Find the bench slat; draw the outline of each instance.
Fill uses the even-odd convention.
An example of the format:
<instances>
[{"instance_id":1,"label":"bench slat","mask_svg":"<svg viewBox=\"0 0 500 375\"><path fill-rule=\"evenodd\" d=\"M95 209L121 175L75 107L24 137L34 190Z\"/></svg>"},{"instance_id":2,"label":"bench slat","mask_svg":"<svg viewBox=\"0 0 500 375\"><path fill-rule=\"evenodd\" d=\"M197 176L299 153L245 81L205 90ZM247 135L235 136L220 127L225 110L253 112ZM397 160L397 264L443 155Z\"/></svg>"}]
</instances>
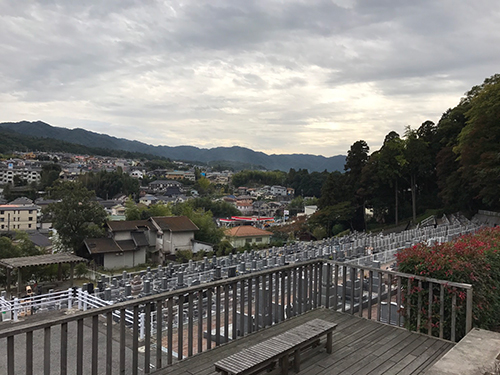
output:
<instances>
[{"instance_id":1,"label":"bench slat","mask_svg":"<svg viewBox=\"0 0 500 375\"><path fill-rule=\"evenodd\" d=\"M245 349L226 358L222 359L215 363L215 367L217 371L223 371L231 375L250 374L256 371L260 371L280 359L286 357L294 352L298 357L298 350L310 345L316 340L325 335L331 335L337 324L319 319L315 319L293 328L288 331Z\"/></svg>"}]
</instances>

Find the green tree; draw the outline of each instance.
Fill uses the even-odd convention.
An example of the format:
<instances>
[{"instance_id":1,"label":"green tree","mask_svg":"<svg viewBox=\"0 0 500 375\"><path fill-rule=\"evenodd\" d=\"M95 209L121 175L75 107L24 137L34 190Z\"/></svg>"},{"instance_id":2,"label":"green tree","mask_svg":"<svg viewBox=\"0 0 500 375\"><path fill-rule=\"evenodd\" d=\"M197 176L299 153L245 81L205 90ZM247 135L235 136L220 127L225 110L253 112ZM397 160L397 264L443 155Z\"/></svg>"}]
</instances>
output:
<instances>
[{"instance_id":1,"label":"green tree","mask_svg":"<svg viewBox=\"0 0 500 375\"><path fill-rule=\"evenodd\" d=\"M467 184L459 170L460 164L454 151L453 151L458 143L458 136L466 124L466 113L470 107L470 100L465 98L457 106L452 109L448 109L442 116L437 126L436 136L441 146L436 156L436 180L440 197L445 205L449 210L456 211L465 209L469 211L473 211L473 197L468 188Z\"/></svg>"},{"instance_id":2,"label":"green tree","mask_svg":"<svg viewBox=\"0 0 500 375\"><path fill-rule=\"evenodd\" d=\"M353 227L357 230L362 230L366 229L365 216L365 208L366 202L365 191L362 187L361 183L362 181L361 177L364 166L366 165L368 160L369 146L365 141L361 140L353 144L347 154L346 160L344 168L346 173L346 177L350 198L355 205L355 215L353 219Z\"/></svg>"},{"instance_id":3,"label":"green tree","mask_svg":"<svg viewBox=\"0 0 500 375\"><path fill-rule=\"evenodd\" d=\"M195 187L199 192L200 194L205 195L209 194L212 190L213 192L213 187L209 180L206 177L202 176L196 182Z\"/></svg>"},{"instance_id":4,"label":"green tree","mask_svg":"<svg viewBox=\"0 0 500 375\"><path fill-rule=\"evenodd\" d=\"M201 241L213 244L218 244L222 239L224 235L223 230L216 225L211 211L205 211L202 209L195 209L191 200L186 202L175 205L172 209L173 214L179 216L187 216L199 229L199 231L195 232L195 239Z\"/></svg>"},{"instance_id":5,"label":"green tree","mask_svg":"<svg viewBox=\"0 0 500 375\"><path fill-rule=\"evenodd\" d=\"M49 164L43 165L41 173L40 180L39 189L44 190L49 187L52 186L55 181L59 180L59 177L62 170L61 166L58 164L53 163Z\"/></svg>"},{"instance_id":6,"label":"green tree","mask_svg":"<svg viewBox=\"0 0 500 375\"><path fill-rule=\"evenodd\" d=\"M90 172L80 176L79 180L87 189L95 191L96 195L104 199L109 199L118 194L122 194L136 196L139 192L139 188L140 184L138 180L117 170L118 171L112 172L102 171L95 173Z\"/></svg>"},{"instance_id":7,"label":"green tree","mask_svg":"<svg viewBox=\"0 0 500 375\"><path fill-rule=\"evenodd\" d=\"M338 171L334 172L330 173L322 187L321 192L321 196L319 200L319 208L321 209L325 208L329 206L333 206L345 200L349 196L346 182L347 176Z\"/></svg>"},{"instance_id":8,"label":"green tree","mask_svg":"<svg viewBox=\"0 0 500 375\"><path fill-rule=\"evenodd\" d=\"M293 199L292 200L288 206L288 210L290 211L290 215L293 216L300 212L303 212L304 210L304 200L302 196L298 196Z\"/></svg>"},{"instance_id":9,"label":"green tree","mask_svg":"<svg viewBox=\"0 0 500 375\"><path fill-rule=\"evenodd\" d=\"M130 221L133 220L140 220L141 218L141 211L134 201L131 198L127 199L124 205L125 207L125 214L126 220Z\"/></svg>"},{"instance_id":10,"label":"green tree","mask_svg":"<svg viewBox=\"0 0 500 375\"><path fill-rule=\"evenodd\" d=\"M417 209L416 206L417 184L417 180L424 176L427 171L432 170L433 166L432 154L430 152L427 142L424 141L423 137L419 137L418 131L407 127L405 134L405 161L406 159L405 169L410 178L410 184L412 203L412 214L413 222L416 222Z\"/></svg>"},{"instance_id":11,"label":"green tree","mask_svg":"<svg viewBox=\"0 0 500 375\"><path fill-rule=\"evenodd\" d=\"M94 200L95 196L94 192L87 190L80 182L61 182L50 190L51 198L58 200L58 201L47 206L46 211L52 219L53 227L57 232L61 251L67 251L76 252L82 244L84 239L88 237L98 237L104 234L103 225L107 215L104 209Z\"/></svg>"},{"instance_id":12,"label":"green tree","mask_svg":"<svg viewBox=\"0 0 500 375\"><path fill-rule=\"evenodd\" d=\"M382 148L380 150L378 158L378 169L379 179L385 182L394 189L394 202L395 224L399 225L399 184L406 161L404 155L404 143L397 132L391 131L385 138Z\"/></svg>"},{"instance_id":13,"label":"green tree","mask_svg":"<svg viewBox=\"0 0 500 375\"><path fill-rule=\"evenodd\" d=\"M12 241L9 237L5 236L0 236L0 259L13 258L22 256L20 249L15 245L14 245Z\"/></svg>"},{"instance_id":14,"label":"green tree","mask_svg":"<svg viewBox=\"0 0 500 375\"><path fill-rule=\"evenodd\" d=\"M19 187L28 185L27 184L27 180L23 179L22 177L18 175L14 175L13 179L13 183L14 187Z\"/></svg>"},{"instance_id":15,"label":"green tree","mask_svg":"<svg viewBox=\"0 0 500 375\"><path fill-rule=\"evenodd\" d=\"M28 233L20 231L16 231L15 238L16 245L20 253L20 256L33 256L38 255L41 253L40 249L36 247L36 246L30 239Z\"/></svg>"},{"instance_id":16,"label":"green tree","mask_svg":"<svg viewBox=\"0 0 500 375\"><path fill-rule=\"evenodd\" d=\"M215 201L207 197L201 197L199 198L191 199L188 204L194 209L201 209L204 211L211 211L214 218L222 218L241 215L241 212L233 205L227 202L223 201Z\"/></svg>"},{"instance_id":17,"label":"green tree","mask_svg":"<svg viewBox=\"0 0 500 375\"><path fill-rule=\"evenodd\" d=\"M167 216L172 216L172 212L170 206L162 203L157 203L149 206L147 210L149 214L150 217Z\"/></svg>"},{"instance_id":18,"label":"green tree","mask_svg":"<svg viewBox=\"0 0 500 375\"><path fill-rule=\"evenodd\" d=\"M366 164L368 160L369 147L367 143L363 140L359 140L353 144L347 154L346 160L344 168L348 177L348 181L351 185L355 185L359 180L363 168Z\"/></svg>"},{"instance_id":19,"label":"green tree","mask_svg":"<svg viewBox=\"0 0 500 375\"><path fill-rule=\"evenodd\" d=\"M460 171L472 190L476 199L486 207L494 209L500 208L500 196L497 189L500 184L500 156L498 146L500 142L500 73L486 79L481 86L473 88L472 96L470 102L470 108L466 114L468 119L466 125L461 131L458 137L458 143L454 151L458 155L460 162Z\"/></svg>"}]
</instances>

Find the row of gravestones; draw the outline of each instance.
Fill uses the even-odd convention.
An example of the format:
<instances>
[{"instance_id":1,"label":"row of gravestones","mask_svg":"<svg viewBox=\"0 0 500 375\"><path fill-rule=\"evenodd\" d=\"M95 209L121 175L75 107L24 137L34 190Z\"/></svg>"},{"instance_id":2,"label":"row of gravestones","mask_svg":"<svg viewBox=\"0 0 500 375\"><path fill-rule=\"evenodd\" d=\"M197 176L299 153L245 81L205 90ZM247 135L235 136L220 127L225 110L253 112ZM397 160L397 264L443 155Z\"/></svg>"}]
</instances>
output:
<instances>
[{"instance_id":1,"label":"row of gravestones","mask_svg":"<svg viewBox=\"0 0 500 375\"><path fill-rule=\"evenodd\" d=\"M327 258L341 262L348 262L369 255L378 253L381 249L392 250L404 248L419 242L438 243L444 242L459 234L476 229L473 225L465 226L454 224L434 226L408 230L400 233L385 236L357 233L339 238L331 238L314 242L304 242L261 251L251 251L224 257L205 258L201 261L196 262L190 261L186 264L180 265L169 264L165 267L160 266L156 269L149 268L136 274L130 274L124 271L121 277L107 277L103 275L95 286L95 290L100 298L113 301L121 301L137 296L145 296L230 277L318 258ZM89 286L87 290L91 292L94 288Z\"/></svg>"}]
</instances>

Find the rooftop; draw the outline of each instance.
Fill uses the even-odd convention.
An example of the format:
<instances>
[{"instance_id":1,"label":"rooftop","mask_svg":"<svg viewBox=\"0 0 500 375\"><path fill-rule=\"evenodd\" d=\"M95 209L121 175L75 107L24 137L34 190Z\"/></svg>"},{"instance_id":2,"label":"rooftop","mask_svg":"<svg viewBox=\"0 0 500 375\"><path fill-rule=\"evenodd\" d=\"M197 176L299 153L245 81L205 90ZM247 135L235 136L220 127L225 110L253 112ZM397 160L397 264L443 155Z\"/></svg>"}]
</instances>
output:
<instances>
[{"instance_id":1,"label":"rooftop","mask_svg":"<svg viewBox=\"0 0 500 375\"><path fill-rule=\"evenodd\" d=\"M225 231L225 235L229 237L242 237L263 236L268 236L272 235L272 232L271 232L256 228L252 226L246 225L242 225L244 226L239 226L228 229Z\"/></svg>"},{"instance_id":2,"label":"rooftop","mask_svg":"<svg viewBox=\"0 0 500 375\"><path fill-rule=\"evenodd\" d=\"M128 221L108 221L107 224L110 229L115 232L122 231L132 231L137 230L137 229L146 227L151 230L155 230L153 224L152 226L149 220L130 220Z\"/></svg>"},{"instance_id":3,"label":"rooftop","mask_svg":"<svg viewBox=\"0 0 500 375\"><path fill-rule=\"evenodd\" d=\"M114 253L121 252L122 250L112 238L88 238L83 241L88 250L91 254Z\"/></svg>"},{"instance_id":4,"label":"rooftop","mask_svg":"<svg viewBox=\"0 0 500 375\"><path fill-rule=\"evenodd\" d=\"M152 217L153 221L158 224L159 228L163 230L168 230L174 232L199 231L199 228L186 216L172 216L170 217Z\"/></svg>"},{"instance_id":5,"label":"rooftop","mask_svg":"<svg viewBox=\"0 0 500 375\"><path fill-rule=\"evenodd\" d=\"M2 259L0 261L0 266L4 268L14 269L33 266L39 266L55 264L66 263L78 263L86 260L82 258L68 253L57 253L55 254L40 255L34 256L22 257Z\"/></svg>"}]
</instances>

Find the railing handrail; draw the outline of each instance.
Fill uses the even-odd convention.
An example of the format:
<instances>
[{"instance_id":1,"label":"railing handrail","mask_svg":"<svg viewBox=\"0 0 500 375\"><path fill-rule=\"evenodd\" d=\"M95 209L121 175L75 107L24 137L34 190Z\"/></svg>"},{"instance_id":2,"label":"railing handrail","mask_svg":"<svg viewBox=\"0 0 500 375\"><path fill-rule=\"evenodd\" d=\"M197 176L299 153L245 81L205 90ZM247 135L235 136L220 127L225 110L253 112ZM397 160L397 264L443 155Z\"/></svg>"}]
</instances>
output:
<instances>
[{"instance_id":1,"label":"railing handrail","mask_svg":"<svg viewBox=\"0 0 500 375\"><path fill-rule=\"evenodd\" d=\"M472 285L431 278L389 270L383 270L375 267L354 265L348 263L322 259L317 259L273 268L244 275L224 279L189 287L173 291L169 291L144 297L134 299L130 301L120 302L112 305L94 308L86 311L77 312L69 316L50 318L48 320L34 323L26 323L21 326L16 325L0 330L0 339L26 332L49 327L55 325L69 322L123 309L128 309L141 304L152 303L205 290L211 288L233 284L243 281L272 273L285 271L318 263L329 263L335 266L359 269L379 273L389 274L396 277L407 278L424 282L430 282L447 286L472 290Z\"/></svg>"},{"instance_id":2,"label":"railing handrail","mask_svg":"<svg viewBox=\"0 0 500 375\"><path fill-rule=\"evenodd\" d=\"M367 266L354 265L346 262L329 261L327 262L341 266L346 266L352 268L361 268L368 271L378 272L382 272L394 276L411 279L424 282L430 282L447 286L466 289L472 289L472 284L454 282L445 280L436 279L418 275L403 273L395 271L389 270L381 270L383 269Z\"/></svg>"},{"instance_id":3,"label":"railing handrail","mask_svg":"<svg viewBox=\"0 0 500 375\"><path fill-rule=\"evenodd\" d=\"M26 323L21 326L11 326L0 331L0 339L15 335L49 327L60 324L87 318L123 309L132 308L138 305L161 301L179 296L197 292L212 288L238 283L238 282L281 271L291 270L298 267L302 267L326 261L323 259L316 259L284 266L276 267L266 270L251 273L244 275L224 279L185 288L174 291L170 291L134 299L130 301L121 302L108 306L100 307L84 311L80 311L68 316L50 318L44 321L32 323Z\"/></svg>"}]
</instances>

